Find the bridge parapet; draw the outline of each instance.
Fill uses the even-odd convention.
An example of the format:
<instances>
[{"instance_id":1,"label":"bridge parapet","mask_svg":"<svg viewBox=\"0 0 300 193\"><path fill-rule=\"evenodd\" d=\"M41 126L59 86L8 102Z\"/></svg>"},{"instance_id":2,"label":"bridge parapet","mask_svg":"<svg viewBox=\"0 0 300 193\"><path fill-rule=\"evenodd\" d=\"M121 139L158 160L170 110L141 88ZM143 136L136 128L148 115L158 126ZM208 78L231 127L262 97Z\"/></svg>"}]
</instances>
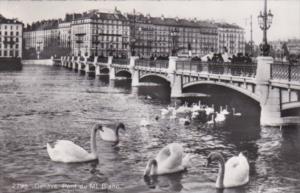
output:
<instances>
[{"instance_id":1,"label":"bridge parapet","mask_svg":"<svg viewBox=\"0 0 300 193\"><path fill-rule=\"evenodd\" d=\"M269 77L273 80L280 80L295 81L299 82L300 80L300 65L295 65L288 63L280 62L276 62L276 61L272 64L271 65L271 77Z\"/></svg>"},{"instance_id":2,"label":"bridge parapet","mask_svg":"<svg viewBox=\"0 0 300 193\"><path fill-rule=\"evenodd\" d=\"M129 65L130 61L130 59L123 59L117 58L113 58L112 61L113 64L125 65Z\"/></svg>"},{"instance_id":3,"label":"bridge parapet","mask_svg":"<svg viewBox=\"0 0 300 193\"><path fill-rule=\"evenodd\" d=\"M226 74L234 76L236 76L255 77L257 65L254 63L244 64L246 63L231 63L225 62L221 63L211 62L205 62L189 60L178 60L176 63L176 68L177 70L186 71L203 72L211 74Z\"/></svg>"}]
</instances>

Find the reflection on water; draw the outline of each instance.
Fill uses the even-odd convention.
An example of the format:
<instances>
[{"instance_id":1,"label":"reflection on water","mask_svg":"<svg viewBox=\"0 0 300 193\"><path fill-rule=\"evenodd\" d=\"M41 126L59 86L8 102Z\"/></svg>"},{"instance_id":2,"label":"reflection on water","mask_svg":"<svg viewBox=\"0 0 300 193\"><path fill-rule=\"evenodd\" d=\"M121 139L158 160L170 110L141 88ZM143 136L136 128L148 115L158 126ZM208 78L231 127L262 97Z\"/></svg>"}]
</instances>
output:
<instances>
[{"instance_id":1,"label":"reflection on water","mask_svg":"<svg viewBox=\"0 0 300 193\"><path fill-rule=\"evenodd\" d=\"M21 72L0 72L0 158L0 181L0 192L96 192L107 191L127 193L140 192L231 192L239 193L258 192L300 192L300 160L299 129L286 129L281 131L277 128L260 128L258 121L258 110L253 104L242 97L232 96L232 98L222 95L227 92L214 90L214 96L201 102L218 105L229 105L234 107L242 113L242 117L233 119L225 124L214 127L209 127L199 121L194 121L188 126L181 125L175 120L160 116L160 110L175 101L169 99L170 91L167 86L152 86L130 87L130 80L109 80L108 76L91 77L58 67L34 66L25 66ZM117 147L112 147L110 143L104 142L98 138L98 146L99 162L68 164L57 163L50 161L46 148L46 143L61 139L70 140L89 151L90 147L90 128L96 122L100 122L104 125L113 125L119 122L125 123L127 131L120 135L121 141ZM250 167L250 183L243 187L220 191L214 188L218 168L217 164L209 168L205 168L206 156L212 151L220 151L228 158L243 150L248 150ZM148 159L155 156L163 146L173 142L183 143L186 152L195 154L197 158L193 160L187 172L144 179L143 172ZM151 125L146 127L140 127L141 118L149 118ZM198 90L202 92L204 88L192 88ZM159 114L159 120L153 119ZM193 99L187 101L193 102Z\"/></svg>"}]
</instances>

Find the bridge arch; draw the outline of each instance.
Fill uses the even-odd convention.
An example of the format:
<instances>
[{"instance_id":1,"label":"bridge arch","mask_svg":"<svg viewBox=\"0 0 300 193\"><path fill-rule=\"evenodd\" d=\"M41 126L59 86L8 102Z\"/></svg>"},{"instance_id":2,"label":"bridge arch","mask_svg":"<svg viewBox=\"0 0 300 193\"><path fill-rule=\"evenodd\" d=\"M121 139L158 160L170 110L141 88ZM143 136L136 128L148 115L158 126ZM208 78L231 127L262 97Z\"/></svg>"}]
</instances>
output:
<instances>
[{"instance_id":1,"label":"bridge arch","mask_svg":"<svg viewBox=\"0 0 300 193\"><path fill-rule=\"evenodd\" d=\"M121 70L120 70L116 72L116 76L127 77L127 78L131 78L132 75L130 71L128 70L123 69Z\"/></svg>"},{"instance_id":2,"label":"bridge arch","mask_svg":"<svg viewBox=\"0 0 300 193\"><path fill-rule=\"evenodd\" d=\"M161 83L165 83L170 84L170 80L165 75L161 74L149 73L150 74L145 74L141 76L140 77L140 81L143 82L150 82Z\"/></svg>"},{"instance_id":3,"label":"bridge arch","mask_svg":"<svg viewBox=\"0 0 300 193\"><path fill-rule=\"evenodd\" d=\"M109 68L107 67L102 67L104 68L100 68L100 73L107 74L109 73Z\"/></svg>"},{"instance_id":4,"label":"bridge arch","mask_svg":"<svg viewBox=\"0 0 300 193\"><path fill-rule=\"evenodd\" d=\"M193 86L200 85L214 85L223 87L231 89L238 92L239 93L243 95L248 97L258 103L260 103L260 100L258 96L252 92L246 89L233 85L220 82L208 81L200 80L202 81L197 81L189 83L183 85L183 89L185 89Z\"/></svg>"}]
</instances>

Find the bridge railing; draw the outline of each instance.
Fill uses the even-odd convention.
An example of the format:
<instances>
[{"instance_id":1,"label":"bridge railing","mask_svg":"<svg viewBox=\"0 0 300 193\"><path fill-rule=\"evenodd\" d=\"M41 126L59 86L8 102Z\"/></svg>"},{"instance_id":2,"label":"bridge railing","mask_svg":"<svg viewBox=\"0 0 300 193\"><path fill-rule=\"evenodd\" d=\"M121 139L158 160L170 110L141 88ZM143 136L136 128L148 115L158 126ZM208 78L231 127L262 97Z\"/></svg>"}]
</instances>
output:
<instances>
[{"instance_id":1,"label":"bridge railing","mask_svg":"<svg viewBox=\"0 0 300 193\"><path fill-rule=\"evenodd\" d=\"M140 66L154 68L168 68L168 65L169 61L167 60L158 60L142 59L138 59L135 61L135 65L138 66Z\"/></svg>"},{"instance_id":2,"label":"bridge railing","mask_svg":"<svg viewBox=\"0 0 300 193\"><path fill-rule=\"evenodd\" d=\"M279 62L275 61L272 65L271 63L271 79L276 80L281 80L296 81L300 81L300 65L294 65L289 63L283 62Z\"/></svg>"},{"instance_id":3,"label":"bridge railing","mask_svg":"<svg viewBox=\"0 0 300 193\"><path fill-rule=\"evenodd\" d=\"M256 71L257 65L254 63L249 64L233 63L223 63L205 62L189 60L180 60L176 62L176 69L179 70L191 71L202 72L207 72L213 74L229 74L235 76L242 76L253 77L256 75Z\"/></svg>"},{"instance_id":4,"label":"bridge railing","mask_svg":"<svg viewBox=\"0 0 300 193\"><path fill-rule=\"evenodd\" d=\"M129 59L123 59L117 58L113 58L112 61L113 64L125 65L129 65L130 62Z\"/></svg>"}]
</instances>

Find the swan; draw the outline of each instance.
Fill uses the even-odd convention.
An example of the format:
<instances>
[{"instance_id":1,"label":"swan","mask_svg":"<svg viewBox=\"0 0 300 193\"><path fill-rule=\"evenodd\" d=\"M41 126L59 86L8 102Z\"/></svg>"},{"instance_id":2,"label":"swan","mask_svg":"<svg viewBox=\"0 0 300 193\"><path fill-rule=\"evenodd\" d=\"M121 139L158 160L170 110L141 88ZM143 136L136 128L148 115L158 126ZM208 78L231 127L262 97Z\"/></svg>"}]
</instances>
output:
<instances>
[{"instance_id":1,"label":"swan","mask_svg":"<svg viewBox=\"0 0 300 193\"><path fill-rule=\"evenodd\" d=\"M241 113L237 113L235 112L235 108L232 108L233 114L233 116L242 116L242 114Z\"/></svg>"},{"instance_id":2,"label":"swan","mask_svg":"<svg viewBox=\"0 0 300 193\"><path fill-rule=\"evenodd\" d=\"M163 108L162 110L161 108L161 115L164 116L168 114L169 114L170 111L167 109Z\"/></svg>"},{"instance_id":3,"label":"swan","mask_svg":"<svg viewBox=\"0 0 300 193\"><path fill-rule=\"evenodd\" d=\"M225 109L221 110L220 113L224 115L229 115L230 114L227 108L227 104L225 107Z\"/></svg>"},{"instance_id":4,"label":"swan","mask_svg":"<svg viewBox=\"0 0 300 193\"><path fill-rule=\"evenodd\" d=\"M215 123L216 122L217 123L224 122L226 119L225 115L221 113L216 113Z\"/></svg>"},{"instance_id":5,"label":"swan","mask_svg":"<svg viewBox=\"0 0 300 193\"><path fill-rule=\"evenodd\" d=\"M215 117L214 112L211 117L211 120L207 121L206 125L207 124L210 125L214 125L215 123Z\"/></svg>"},{"instance_id":6,"label":"swan","mask_svg":"<svg viewBox=\"0 0 300 193\"><path fill-rule=\"evenodd\" d=\"M247 184L249 181L249 164L246 157L241 153L237 156L235 156L231 158L225 163L224 157L219 153L215 152L211 152L213 153L210 153L207 159L207 165L208 167L211 161L217 160L219 163L219 170L218 177L216 183L216 188L221 188L219 189L241 186Z\"/></svg>"},{"instance_id":7,"label":"swan","mask_svg":"<svg viewBox=\"0 0 300 193\"><path fill-rule=\"evenodd\" d=\"M210 107L208 106L204 109L206 113L206 115L210 115L210 114L214 113L214 106Z\"/></svg>"},{"instance_id":8,"label":"swan","mask_svg":"<svg viewBox=\"0 0 300 193\"><path fill-rule=\"evenodd\" d=\"M119 123L114 131L113 129L106 127L102 127L102 131L100 131L100 136L103 141L115 142L117 145L119 141L119 130L121 129L125 131L125 125L123 123Z\"/></svg>"},{"instance_id":9,"label":"swan","mask_svg":"<svg viewBox=\"0 0 300 193\"><path fill-rule=\"evenodd\" d=\"M144 98L150 100L153 98L149 95L148 95Z\"/></svg>"},{"instance_id":10,"label":"swan","mask_svg":"<svg viewBox=\"0 0 300 193\"><path fill-rule=\"evenodd\" d=\"M185 117L187 118L181 118L180 117L179 122L184 125L189 125L191 122L190 117L188 116Z\"/></svg>"},{"instance_id":11,"label":"swan","mask_svg":"<svg viewBox=\"0 0 300 193\"><path fill-rule=\"evenodd\" d=\"M148 119L144 118L143 118L140 123L140 126L144 127L149 126L151 125L150 121Z\"/></svg>"},{"instance_id":12,"label":"swan","mask_svg":"<svg viewBox=\"0 0 300 193\"><path fill-rule=\"evenodd\" d=\"M173 110L171 115L170 118L171 119L176 119L177 118L177 114L176 110Z\"/></svg>"},{"instance_id":13,"label":"swan","mask_svg":"<svg viewBox=\"0 0 300 193\"><path fill-rule=\"evenodd\" d=\"M182 145L181 145L177 143L172 143L160 150L155 159L150 159L147 164L144 172L144 176L148 176L159 175L174 173L179 172L184 170L189 166L189 162L192 158L193 157L189 154L188 154L184 156L183 149Z\"/></svg>"},{"instance_id":14,"label":"swan","mask_svg":"<svg viewBox=\"0 0 300 193\"><path fill-rule=\"evenodd\" d=\"M199 111L195 111L191 113L193 114L192 115L191 118L194 119L198 117L199 115Z\"/></svg>"},{"instance_id":15,"label":"swan","mask_svg":"<svg viewBox=\"0 0 300 193\"><path fill-rule=\"evenodd\" d=\"M52 147L48 142L47 145L47 151L49 156L51 160L57 162L70 163L85 162L94 160L98 159L96 141L96 133L98 130L102 131L102 125L98 124L95 124L91 131L91 143L90 141L91 149L91 153L89 153L81 147L68 140L60 140L56 141L54 147Z\"/></svg>"},{"instance_id":16,"label":"swan","mask_svg":"<svg viewBox=\"0 0 300 193\"><path fill-rule=\"evenodd\" d=\"M191 111L191 110L190 106L189 108L186 102L185 104L181 106L176 110L178 114L179 113L187 113Z\"/></svg>"}]
</instances>

